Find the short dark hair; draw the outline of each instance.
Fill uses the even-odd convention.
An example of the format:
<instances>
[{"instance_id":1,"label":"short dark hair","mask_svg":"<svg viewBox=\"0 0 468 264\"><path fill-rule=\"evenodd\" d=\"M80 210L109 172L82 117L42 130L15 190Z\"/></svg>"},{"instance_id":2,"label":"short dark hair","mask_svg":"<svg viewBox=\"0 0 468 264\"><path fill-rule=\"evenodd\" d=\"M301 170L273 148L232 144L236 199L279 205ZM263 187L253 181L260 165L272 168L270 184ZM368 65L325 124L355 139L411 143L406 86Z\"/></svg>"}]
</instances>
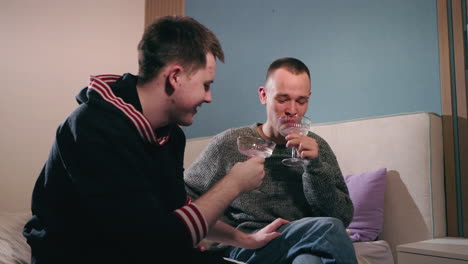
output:
<instances>
[{"instance_id":1,"label":"short dark hair","mask_svg":"<svg viewBox=\"0 0 468 264\"><path fill-rule=\"evenodd\" d=\"M166 64L173 62L179 62L187 71L191 72L206 66L206 54L211 53L222 62L224 62L224 54L220 43L214 33L193 18L185 16L166 16L156 20L156 21L147 27L138 46L139 60L139 81L145 83L152 80Z\"/></svg>"},{"instance_id":2,"label":"short dark hair","mask_svg":"<svg viewBox=\"0 0 468 264\"><path fill-rule=\"evenodd\" d=\"M266 76L266 80L278 69L283 68L292 73L297 75L305 72L308 76L310 81L310 72L307 66L301 61L295 58L288 57L284 57L276 60L270 64L269 68L268 68Z\"/></svg>"}]
</instances>

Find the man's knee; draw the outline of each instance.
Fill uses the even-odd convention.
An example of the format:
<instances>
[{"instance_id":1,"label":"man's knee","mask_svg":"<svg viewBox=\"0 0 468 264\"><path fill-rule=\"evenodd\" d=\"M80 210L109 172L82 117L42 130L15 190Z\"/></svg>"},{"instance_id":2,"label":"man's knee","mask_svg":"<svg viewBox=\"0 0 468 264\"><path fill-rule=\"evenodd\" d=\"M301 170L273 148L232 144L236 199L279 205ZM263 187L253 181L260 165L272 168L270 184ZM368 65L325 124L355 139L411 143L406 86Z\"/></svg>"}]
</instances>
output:
<instances>
[{"instance_id":1,"label":"man's knee","mask_svg":"<svg viewBox=\"0 0 468 264\"><path fill-rule=\"evenodd\" d=\"M345 228L342 221L339 219L331 217L308 217L298 220L297 223L298 225L305 229L312 230L321 230L325 231L326 230L331 231L335 233L339 233L341 232L346 233Z\"/></svg>"},{"instance_id":2,"label":"man's knee","mask_svg":"<svg viewBox=\"0 0 468 264\"><path fill-rule=\"evenodd\" d=\"M343 223L340 219L332 217L316 217L317 220L320 224L325 225L326 225L342 229L344 229L344 227Z\"/></svg>"}]
</instances>

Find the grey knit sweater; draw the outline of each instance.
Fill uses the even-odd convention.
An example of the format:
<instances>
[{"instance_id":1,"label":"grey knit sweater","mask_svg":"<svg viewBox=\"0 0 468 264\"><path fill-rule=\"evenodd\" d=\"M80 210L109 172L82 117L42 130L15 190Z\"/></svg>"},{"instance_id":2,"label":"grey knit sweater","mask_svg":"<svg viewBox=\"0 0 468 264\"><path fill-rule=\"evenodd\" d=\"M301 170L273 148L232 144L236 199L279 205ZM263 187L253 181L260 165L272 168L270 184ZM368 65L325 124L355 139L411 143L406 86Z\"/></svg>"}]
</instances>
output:
<instances>
[{"instance_id":1,"label":"grey knit sweater","mask_svg":"<svg viewBox=\"0 0 468 264\"><path fill-rule=\"evenodd\" d=\"M305 217L325 216L339 218L346 227L351 221L353 214L353 205L350 199L348 191L334 153L326 141L314 133L309 133L309 136L316 139L319 145L319 157L309 161L302 167L289 167L282 165L281 160L291 156L291 150L283 145L277 145L271 157L265 160L265 178L258 190L241 194L226 210L221 220L247 233L263 227L279 217L292 221ZM210 188L218 181L228 173L234 164L240 161L244 161L248 158L237 151L237 136L251 136L260 137L256 128L259 124L244 127L229 129L213 137L209 144L189 168L185 170L184 178L189 196L196 199Z\"/></svg>"}]
</instances>

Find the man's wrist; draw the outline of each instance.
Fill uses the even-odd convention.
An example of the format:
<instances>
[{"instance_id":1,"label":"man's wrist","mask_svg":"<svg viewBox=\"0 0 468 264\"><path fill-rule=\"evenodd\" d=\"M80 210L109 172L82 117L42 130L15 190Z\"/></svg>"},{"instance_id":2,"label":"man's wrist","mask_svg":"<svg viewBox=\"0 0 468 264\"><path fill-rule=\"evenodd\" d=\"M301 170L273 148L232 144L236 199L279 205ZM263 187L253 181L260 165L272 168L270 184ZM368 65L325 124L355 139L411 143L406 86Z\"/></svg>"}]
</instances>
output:
<instances>
[{"instance_id":1,"label":"man's wrist","mask_svg":"<svg viewBox=\"0 0 468 264\"><path fill-rule=\"evenodd\" d=\"M234 199L242 193L241 189L237 183L233 180L230 178L234 177L230 174L232 173L229 173L219 181L217 185L219 185L218 187L224 192L222 193L228 192L225 194L229 194L233 195L233 199Z\"/></svg>"}]
</instances>

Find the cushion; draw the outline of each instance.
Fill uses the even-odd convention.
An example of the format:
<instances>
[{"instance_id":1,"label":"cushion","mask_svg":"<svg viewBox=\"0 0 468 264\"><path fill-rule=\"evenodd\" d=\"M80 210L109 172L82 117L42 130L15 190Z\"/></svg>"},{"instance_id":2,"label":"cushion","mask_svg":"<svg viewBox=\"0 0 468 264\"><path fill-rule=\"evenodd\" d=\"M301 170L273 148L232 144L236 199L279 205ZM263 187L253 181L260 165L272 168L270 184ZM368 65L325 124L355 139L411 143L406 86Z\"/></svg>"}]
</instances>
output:
<instances>
[{"instance_id":1,"label":"cushion","mask_svg":"<svg viewBox=\"0 0 468 264\"><path fill-rule=\"evenodd\" d=\"M26 222L30 217L30 213L20 213L16 214L4 213L0 213L0 263L30 263L31 259L30 247L27 243L25 238L22 234L23 228Z\"/></svg>"},{"instance_id":2,"label":"cushion","mask_svg":"<svg viewBox=\"0 0 468 264\"><path fill-rule=\"evenodd\" d=\"M352 243L355 249L356 255L358 258L358 263L361 264L360 259L363 263L374 264L394 264L394 260L390 246L387 241L381 240L376 241L362 242L358 242Z\"/></svg>"},{"instance_id":3,"label":"cushion","mask_svg":"<svg viewBox=\"0 0 468 264\"><path fill-rule=\"evenodd\" d=\"M381 168L377 170L353 175L347 175L344 177L349 191L350 197L354 206L354 213L352 221L348 227L348 232L352 241L375 241L382 230L384 207L384 198L386 181L387 169L385 168Z\"/></svg>"}]
</instances>

